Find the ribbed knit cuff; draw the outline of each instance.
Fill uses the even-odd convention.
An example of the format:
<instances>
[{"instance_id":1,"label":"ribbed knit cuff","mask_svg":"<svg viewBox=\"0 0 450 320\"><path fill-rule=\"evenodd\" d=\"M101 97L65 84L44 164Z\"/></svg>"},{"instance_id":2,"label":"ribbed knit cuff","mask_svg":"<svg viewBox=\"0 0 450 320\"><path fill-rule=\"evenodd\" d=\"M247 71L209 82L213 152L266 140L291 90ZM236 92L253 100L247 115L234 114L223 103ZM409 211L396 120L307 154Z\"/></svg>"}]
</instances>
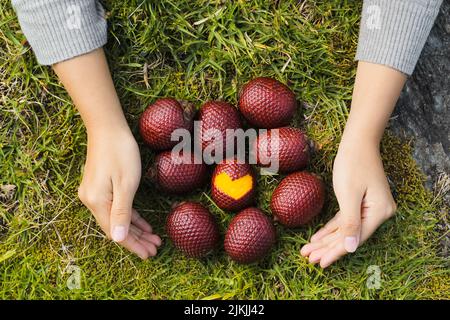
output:
<instances>
[{"instance_id":1,"label":"ribbed knit cuff","mask_svg":"<svg viewBox=\"0 0 450 320\"><path fill-rule=\"evenodd\" d=\"M398 70L410 76L413 71L439 10L442 0L365 0L363 6L363 10L357 51L355 59L385 65Z\"/></svg>"},{"instance_id":2,"label":"ribbed knit cuff","mask_svg":"<svg viewBox=\"0 0 450 320\"><path fill-rule=\"evenodd\" d=\"M21 27L36 56L39 63L45 65L51 65L92 51L104 45L107 40L107 27L103 9L99 3L95 0L12 0L12 3L17 13Z\"/></svg>"}]
</instances>

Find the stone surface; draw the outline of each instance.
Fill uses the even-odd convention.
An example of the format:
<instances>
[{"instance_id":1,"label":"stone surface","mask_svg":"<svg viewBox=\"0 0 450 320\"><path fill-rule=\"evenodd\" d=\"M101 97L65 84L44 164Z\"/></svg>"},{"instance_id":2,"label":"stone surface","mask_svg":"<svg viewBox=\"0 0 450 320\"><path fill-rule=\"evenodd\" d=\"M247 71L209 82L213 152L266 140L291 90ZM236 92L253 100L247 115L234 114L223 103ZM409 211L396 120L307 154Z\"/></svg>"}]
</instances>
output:
<instances>
[{"instance_id":1,"label":"stone surface","mask_svg":"<svg viewBox=\"0 0 450 320\"><path fill-rule=\"evenodd\" d=\"M409 78L400 98L393 116L389 125L389 129L399 136L413 141L414 151L414 158L427 176L426 186L430 189L434 187L440 175L450 176L450 0L444 0L440 12L422 53L413 75ZM444 195L447 204L450 204L450 192Z\"/></svg>"}]
</instances>

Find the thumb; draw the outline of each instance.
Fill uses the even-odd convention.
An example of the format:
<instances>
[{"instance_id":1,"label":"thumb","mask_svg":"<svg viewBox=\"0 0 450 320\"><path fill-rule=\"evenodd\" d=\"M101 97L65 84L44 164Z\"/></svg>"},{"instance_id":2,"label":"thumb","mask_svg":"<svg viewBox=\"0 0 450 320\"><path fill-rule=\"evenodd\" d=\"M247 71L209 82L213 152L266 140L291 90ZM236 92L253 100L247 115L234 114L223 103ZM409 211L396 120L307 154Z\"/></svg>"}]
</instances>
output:
<instances>
[{"instance_id":1,"label":"thumb","mask_svg":"<svg viewBox=\"0 0 450 320\"><path fill-rule=\"evenodd\" d=\"M350 253L355 252L358 247L360 242L361 228L361 206L363 195L361 194L353 194L351 195L347 194L347 197L339 202L341 214L341 232L344 237L344 247L346 251Z\"/></svg>"},{"instance_id":2,"label":"thumb","mask_svg":"<svg viewBox=\"0 0 450 320\"><path fill-rule=\"evenodd\" d=\"M128 190L119 189L118 191L113 193L113 199L111 209L110 223L111 233L112 240L116 242L122 242L127 238L132 214L132 206L134 193Z\"/></svg>"}]
</instances>

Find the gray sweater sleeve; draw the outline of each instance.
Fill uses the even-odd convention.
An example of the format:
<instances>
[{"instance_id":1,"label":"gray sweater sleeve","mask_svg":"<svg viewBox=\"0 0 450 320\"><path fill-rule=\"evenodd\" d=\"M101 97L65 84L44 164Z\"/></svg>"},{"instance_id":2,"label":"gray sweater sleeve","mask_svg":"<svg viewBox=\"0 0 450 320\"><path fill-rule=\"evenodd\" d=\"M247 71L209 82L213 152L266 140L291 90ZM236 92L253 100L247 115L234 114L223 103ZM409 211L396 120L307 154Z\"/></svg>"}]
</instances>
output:
<instances>
[{"instance_id":1,"label":"gray sweater sleeve","mask_svg":"<svg viewBox=\"0 0 450 320\"><path fill-rule=\"evenodd\" d=\"M39 63L45 65L50 65L62 61L87 53L104 45L107 40L107 33L106 22L103 9L97 0L12 0L13 7L16 11L22 29L36 56Z\"/></svg>"},{"instance_id":2,"label":"gray sweater sleeve","mask_svg":"<svg viewBox=\"0 0 450 320\"><path fill-rule=\"evenodd\" d=\"M107 37L106 22L103 16L103 11L97 0L11 0L18 15L20 24L40 63L48 65L86 53L104 45ZM440 7L442 0L365 0L364 2L356 60L361 60L389 66L410 75L413 71Z\"/></svg>"},{"instance_id":3,"label":"gray sweater sleeve","mask_svg":"<svg viewBox=\"0 0 450 320\"><path fill-rule=\"evenodd\" d=\"M385 65L394 68L410 76L413 71L439 10L442 0L364 0L360 30L358 47L355 59Z\"/></svg>"}]
</instances>

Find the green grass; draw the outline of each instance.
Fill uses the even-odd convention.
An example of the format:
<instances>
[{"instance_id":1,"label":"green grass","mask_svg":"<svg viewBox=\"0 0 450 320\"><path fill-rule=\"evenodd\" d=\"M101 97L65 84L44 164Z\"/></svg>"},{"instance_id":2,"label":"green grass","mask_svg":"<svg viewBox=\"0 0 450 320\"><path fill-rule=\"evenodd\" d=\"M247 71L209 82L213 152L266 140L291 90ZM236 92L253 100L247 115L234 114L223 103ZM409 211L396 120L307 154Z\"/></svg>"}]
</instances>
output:
<instances>
[{"instance_id":1,"label":"green grass","mask_svg":"<svg viewBox=\"0 0 450 320\"><path fill-rule=\"evenodd\" d=\"M164 220L172 202L178 199L157 193L150 185L142 184L135 199L136 206L163 237L164 245L157 258L143 262L104 238L87 209L82 206L76 195L86 151L86 134L81 120L68 96L49 68L37 65L8 1L0 3L0 136L0 299L109 298L278 299L408 299L449 298L450 282L448 261L438 255L439 235L436 231L440 201L423 188L423 177L411 157L411 147L386 134L382 148L386 170L393 183L399 207L397 215L381 227L374 236L355 254L340 261L325 271L310 265L299 254L299 250L311 234L330 218L338 206L330 188L326 211L311 226L292 231L278 227L279 239L276 248L268 258L256 265L242 266L230 261L221 250L203 260L188 260L173 248L164 233ZM147 104L162 96L173 96L193 101L198 105L209 99L224 99L234 103L240 86L253 77L260 75L272 76L289 84L303 103L305 111L297 115L295 125L304 127L321 147L309 168L321 174L330 187L332 164L348 112L356 64L353 60L357 41L360 6L357 1L208 1L204 0L150 1L108 1L109 42L106 48L116 86L128 120L138 140L137 119ZM269 196L281 177L260 177L259 182L259 205L268 213ZM207 205L225 227L231 215L216 209L209 197L209 189L188 196ZM70 291L65 284L68 278L67 268L72 265L80 266L82 273L82 288ZM381 268L381 289L367 289L367 267L376 264ZM143 165L147 167L154 155L141 145ZM8 191L8 185L14 186L14 190Z\"/></svg>"}]
</instances>

